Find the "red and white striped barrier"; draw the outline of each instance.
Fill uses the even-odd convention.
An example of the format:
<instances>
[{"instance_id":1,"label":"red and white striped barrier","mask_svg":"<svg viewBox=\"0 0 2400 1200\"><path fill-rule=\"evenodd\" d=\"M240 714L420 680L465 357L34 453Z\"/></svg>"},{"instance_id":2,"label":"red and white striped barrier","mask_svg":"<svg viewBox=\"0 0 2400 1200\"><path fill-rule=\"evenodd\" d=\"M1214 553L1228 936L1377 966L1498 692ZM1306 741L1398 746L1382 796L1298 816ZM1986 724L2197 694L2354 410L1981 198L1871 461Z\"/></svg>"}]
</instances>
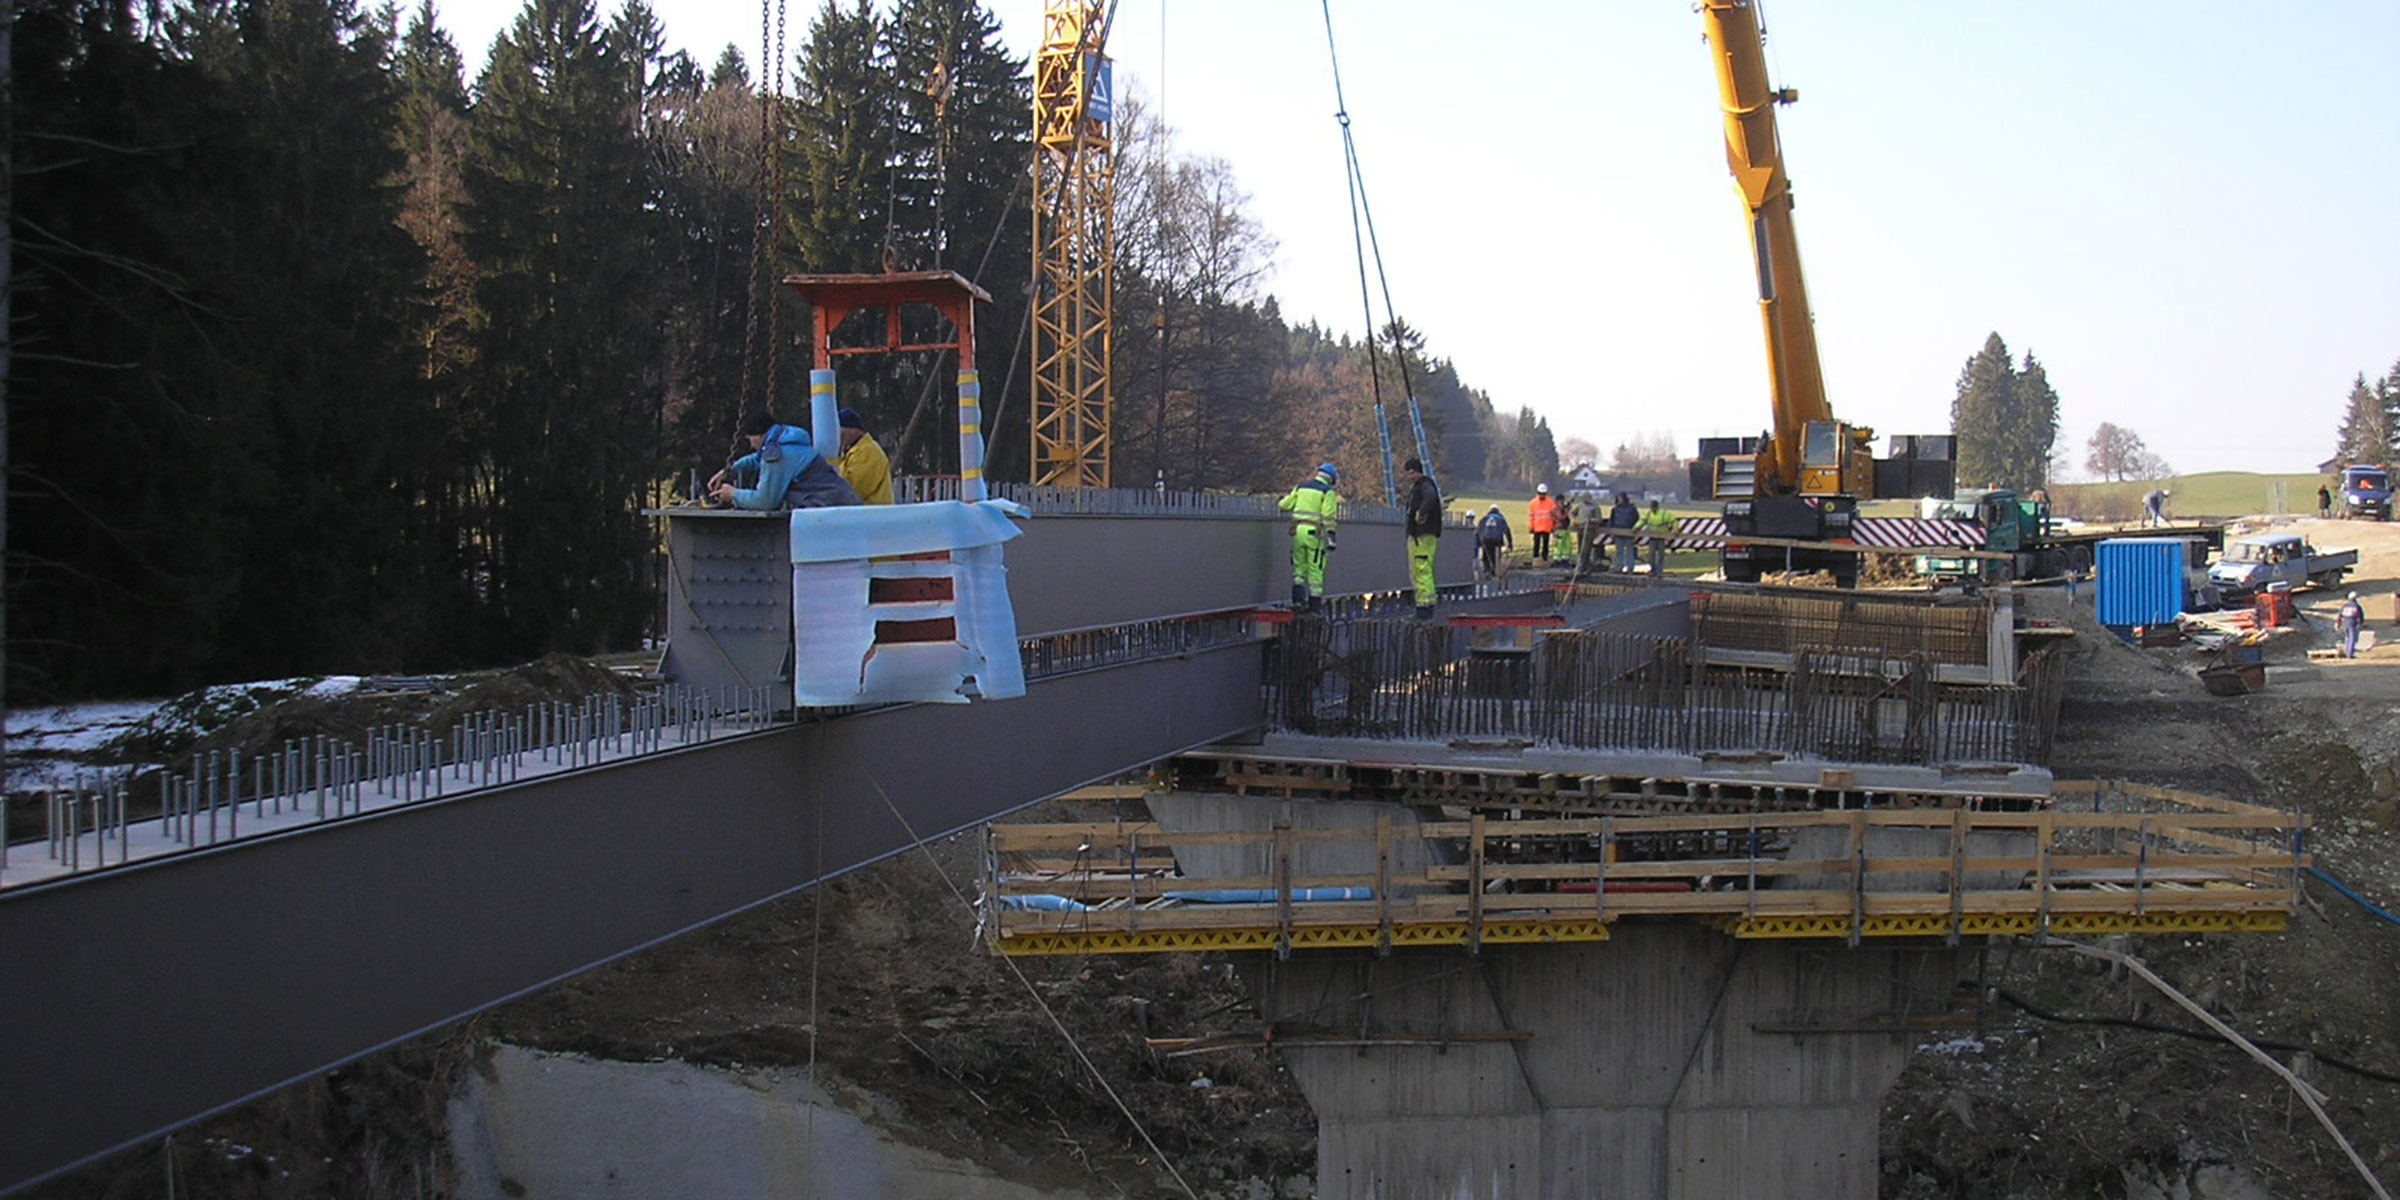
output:
<instances>
[{"instance_id":1,"label":"red and white striped barrier","mask_svg":"<svg viewBox=\"0 0 2400 1200\"><path fill-rule=\"evenodd\" d=\"M1983 527L1975 521L1887 517L1859 517L1853 519L1852 540L1861 545L1880 547L1915 547L1954 546L1966 549L1979 549L1986 543ZM1669 550L1713 549L1729 537L1722 517L1680 518L1677 527L1678 538L1669 543Z\"/></svg>"}]
</instances>

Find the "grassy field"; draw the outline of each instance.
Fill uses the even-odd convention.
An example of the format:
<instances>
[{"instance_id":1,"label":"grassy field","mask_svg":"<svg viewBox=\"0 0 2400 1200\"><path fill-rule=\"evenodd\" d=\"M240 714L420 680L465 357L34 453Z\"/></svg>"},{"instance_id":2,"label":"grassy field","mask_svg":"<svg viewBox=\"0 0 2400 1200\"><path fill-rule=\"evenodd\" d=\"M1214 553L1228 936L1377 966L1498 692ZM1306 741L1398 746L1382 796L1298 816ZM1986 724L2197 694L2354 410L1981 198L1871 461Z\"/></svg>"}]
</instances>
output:
<instances>
[{"instance_id":1,"label":"grassy field","mask_svg":"<svg viewBox=\"0 0 2400 1200\"><path fill-rule=\"evenodd\" d=\"M2139 517L2142 497L2155 487L2163 486L2173 494L2166 507L2170 518L2224 518L2273 513L2315 513L2315 490L2320 483L2333 484L2333 479L2311 473L2273 475L2244 472L2214 472L2176 477L2163 483L2139 481L2056 485L2050 489L2055 509L2062 515L2088 520L2131 520Z\"/></svg>"}]
</instances>

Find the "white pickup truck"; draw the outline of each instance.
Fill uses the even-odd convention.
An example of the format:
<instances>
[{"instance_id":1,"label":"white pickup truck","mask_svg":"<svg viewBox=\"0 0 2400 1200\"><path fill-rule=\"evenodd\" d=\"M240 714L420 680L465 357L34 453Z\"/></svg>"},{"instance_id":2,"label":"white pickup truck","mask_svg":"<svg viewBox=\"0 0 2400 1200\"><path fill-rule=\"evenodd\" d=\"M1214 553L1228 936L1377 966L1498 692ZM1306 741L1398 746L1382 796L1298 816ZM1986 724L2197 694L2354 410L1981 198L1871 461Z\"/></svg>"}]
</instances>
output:
<instances>
[{"instance_id":1,"label":"white pickup truck","mask_svg":"<svg viewBox=\"0 0 2400 1200\"><path fill-rule=\"evenodd\" d=\"M2229 602L2237 602L2281 582L2294 591L2307 587L2337 587L2358 562L2357 550L2319 551L2295 533L2271 533L2242 538L2229 543L2220 559L2209 567L2208 576Z\"/></svg>"}]
</instances>

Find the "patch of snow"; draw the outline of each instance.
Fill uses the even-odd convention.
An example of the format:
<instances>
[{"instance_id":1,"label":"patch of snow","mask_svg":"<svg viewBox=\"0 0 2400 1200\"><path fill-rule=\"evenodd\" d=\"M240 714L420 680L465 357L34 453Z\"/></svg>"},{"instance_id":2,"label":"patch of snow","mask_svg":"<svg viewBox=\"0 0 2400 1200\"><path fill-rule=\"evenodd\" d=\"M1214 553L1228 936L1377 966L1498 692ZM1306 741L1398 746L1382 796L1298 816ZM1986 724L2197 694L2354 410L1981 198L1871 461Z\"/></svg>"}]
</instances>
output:
<instances>
[{"instance_id":1,"label":"patch of snow","mask_svg":"<svg viewBox=\"0 0 2400 1200\"><path fill-rule=\"evenodd\" d=\"M362 676L336 675L322 678L305 690L304 695L312 698L323 699L346 695L356 691L365 684Z\"/></svg>"},{"instance_id":2,"label":"patch of snow","mask_svg":"<svg viewBox=\"0 0 2400 1200\"><path fill-rule=\"evenodd\" d=\"M1923 1053L1952 1057L1984 1053L1987 1048L1986 1042L1980 1037L1964 1036L1921 1045L1918 1050Z\"/></svg>"},{"instance_id":3,"label":"patch of snow","mask_svg":"<svg viewBox=\"0 0 2400 1200\"><path fill-rule=\"evenodd\" d=\"M55 754L93 751L152 716L165 702L153 701L107 702L8 710L4 721L10 752L24 751Z\"/></svg>"}]
</instances>

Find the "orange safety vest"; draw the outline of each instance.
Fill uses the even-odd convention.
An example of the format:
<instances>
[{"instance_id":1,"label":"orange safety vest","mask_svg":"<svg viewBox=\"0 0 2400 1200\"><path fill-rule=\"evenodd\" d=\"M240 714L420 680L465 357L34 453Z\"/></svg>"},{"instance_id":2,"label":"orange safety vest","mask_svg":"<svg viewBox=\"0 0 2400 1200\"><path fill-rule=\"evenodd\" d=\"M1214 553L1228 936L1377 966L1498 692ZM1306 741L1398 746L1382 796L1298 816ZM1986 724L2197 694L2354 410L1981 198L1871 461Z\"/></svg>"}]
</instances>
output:
<instances>
[{"instance_id":1,"label":"orange safety vest","mask_svg":"<svg viewBox=\"0 0 2400 1200\"><path fill-rule=\"evenodd\" d=\"M1529 506L1528 527L1532 533L1552 533L1558 526L1559 504L1555 497L1540 495L1533 498Z\"/></svg>"}]
</instances>

